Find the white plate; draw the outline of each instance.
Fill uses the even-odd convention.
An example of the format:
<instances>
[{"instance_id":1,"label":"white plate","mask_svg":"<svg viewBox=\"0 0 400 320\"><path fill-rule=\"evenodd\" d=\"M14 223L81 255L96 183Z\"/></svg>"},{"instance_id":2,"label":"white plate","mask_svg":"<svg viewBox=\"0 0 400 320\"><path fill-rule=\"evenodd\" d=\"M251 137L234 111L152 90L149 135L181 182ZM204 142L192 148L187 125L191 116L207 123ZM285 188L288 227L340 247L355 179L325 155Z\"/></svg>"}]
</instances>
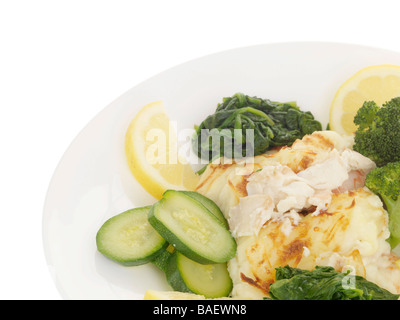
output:
<instances>
[{"instance_id":1,"label":"white plate","mask_svg":"<svg viewBox=\"0 0 400 320\"><path fill-rule=\"evenodd\" d=\"M172 68L146 81L127 92L107 107L86 126L69 147L56 169L48 190L43 217L43 233L45 252L49 267L61 296L66 299L142 299L146 289L169 290L163 274L150 264L136 267L122 267L105 258L96 251L95 238L96 232L106 219L129 208L152 204L156 201L134 179L128 169L123 148L125 130L131 120L142 106L156 100L163 100L170 119L178 122L178 128L191 128L215 110L217 104L224 97L239 92L279 101L297 101L303 110L310 110L325 128L328 121L329 106L338 87L350 76L363 67L376 64L400 64L400 53L356 45L318 42L314 43L279 43L241 48L210 55Z\"/></svg>"}]
</instances>

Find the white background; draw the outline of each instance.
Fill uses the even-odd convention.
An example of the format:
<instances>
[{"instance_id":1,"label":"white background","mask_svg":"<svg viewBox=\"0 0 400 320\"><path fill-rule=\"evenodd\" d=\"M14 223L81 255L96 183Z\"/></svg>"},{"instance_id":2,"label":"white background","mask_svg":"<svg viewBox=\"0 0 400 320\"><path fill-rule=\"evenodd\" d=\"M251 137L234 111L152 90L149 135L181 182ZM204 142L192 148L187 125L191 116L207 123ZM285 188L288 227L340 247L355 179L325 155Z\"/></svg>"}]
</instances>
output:
<instances>
[{"instance_id":1,"label":"white background","mask_svg":"<svg viewBox=\"0 0 400 320\"><path fill-rule=\"evenodd\" d=\"M112 1L94 0L44 1L0 0L0 137L1 141L0 174L0 299L61 299L48 270L44 255L42 241L42 212L48 186L54 171L64 152L83 127L108 104L132 87L158 73L182 63L208 54L239 47L260 44L293 41L326 41L361 44L400 51L398 12L400 8L399 0L363 1L347 1L231 0L148 0Z\"/></svg>"}]
</instances>

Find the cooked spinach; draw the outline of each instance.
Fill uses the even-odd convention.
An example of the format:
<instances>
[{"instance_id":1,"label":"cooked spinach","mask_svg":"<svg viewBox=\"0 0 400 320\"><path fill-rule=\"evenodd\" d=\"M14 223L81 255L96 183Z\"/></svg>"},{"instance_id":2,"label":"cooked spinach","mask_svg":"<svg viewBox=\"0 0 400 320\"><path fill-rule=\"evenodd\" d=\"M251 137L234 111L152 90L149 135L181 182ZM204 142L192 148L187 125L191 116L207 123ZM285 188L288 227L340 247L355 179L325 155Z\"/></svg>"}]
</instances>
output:
<instances>
[{"instance_id":1,"label":"cooked spinach","mask_svg":"<svg viewBox=\"0 0 400 320\"><path fill-rule=\"evenodd\" d=\"M269 286L269 295L272 300L397 300L400 295L393 294L360 276L350 276L348 272L344 273L336 272L333 267L325 266L317 266L311 271L285 266L276 268L276 281Z\"/></svg>"},{"instance_id":2,"label":"cooked spinach","mask_svg":"<svg viewBox=\"0 0 400 320\"><path fill-rule=\"evenodd\" d=\"M198 156L209 161L222 156L230 158L238 158L259 155L276 146L291 145L296 139L300 139L305 135L317 131L322 130L321 123L317 121L311 113L302 111L294 102L282 103L250 96L241 93L237 93L231 97L224 97L222 103L218 103L215 113L209 116L197 127L193 139L193 147Z\"/></svg>"}]
</instances>

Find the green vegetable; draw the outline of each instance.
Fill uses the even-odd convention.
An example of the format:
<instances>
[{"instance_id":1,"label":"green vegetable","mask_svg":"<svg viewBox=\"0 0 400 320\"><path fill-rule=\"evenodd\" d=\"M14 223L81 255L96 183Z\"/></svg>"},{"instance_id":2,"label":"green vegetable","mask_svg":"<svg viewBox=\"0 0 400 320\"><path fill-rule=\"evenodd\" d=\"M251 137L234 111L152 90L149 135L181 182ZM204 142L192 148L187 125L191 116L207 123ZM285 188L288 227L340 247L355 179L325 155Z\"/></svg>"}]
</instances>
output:
<instances>
[{"instance_id":1,"label":"green vegetable","mask_svg":"<svg viewBox=\"0 0 400 320\"><path fill-rule=\"evenodd\" d=\"M373 192L379 195L384 204L389 216L389 223L390 237L388 240L392 248L396 247L400 242L400 162L391 162L384 166L373 170L366 177L365 185Z\"/></svg>"},{"instance_id":2,"label":"green vegetable","mask_svg":"<svg viewBox=\"0 0 400 320\"><path fill-rule=\"evenodd\" d=\"M238 158L259 155L276 146L291 145L296 139L300 139L305 135L322 129L320 122L316 121L310 112L302 112L294 102L282 103L245 95L241 93L237 93L231 97L224 97L223 102L218 105L215 113L209 116L197 127L192 141L194 149L198 156L209 161L222 156L230 158Z\"/></svg>"},{"instance_id":3,"label":"green vegetable","mask_svg":"<svg viewBox=\"0 0 400 320\"><path fill-rule=\"evenodd\" d=\"M151 261L152 265L153 264L165 273L167 268L169 259L174 251L175 251L173 247L173 246L170 245L166 248L152 260Z\"/></svg>"},{"instance_id":4,"label":"green vegetable","mask_svg":"<svg viewBox=\"0 0 400 320\"><path fill-rule=\"evenodd\" d=\"M200 202L203 205L216 217L224 224L227 229L229 229L229 225L225 217L220 209L216 204L215 202L201 194L197 192L193 191L180 191L189 196Z\"/></svg>"},{"instance_id":5,"label":"green vegetable","mask_svg":"<svg viewBox=\"0 0 400 320\"><path fill-rule=\"evenodd\" d=\"M325 266L317 266L311 271L285 266L276 268L276 281L270 285L269 292L271 300L397 300L400 295L393 294L360 276L351 276L348 272L344 273L336 272L333 267Z\"/></svg>"},{"instance_id":6,"label":"green vegetable","mask_svg":"<svg viewBox=\"0 0 400 320\"><path fill-rule=\"evenodd\" d=\"M166 275L167 281L174 290L182 292L191 292L197 294L203 295L207 298L215 298L228 296L232 290L233 284L228 272L226 263L218 264L210 264L208 265L200 264L188 258L179 252L176 251L170 255L164 271Z\"/></svg>"},{"instance_id":7,"label":"green vegetable","mask_svg":"<svg viewBox=\"0 0 400 320\"><path fill-rule=\"evenodd\" d=\"M129 210L119 214L107 220L100 228L96 235L96 243L98 251L107 257L121 264L128 266L132 266L144 264L150 261L163 251L168 244L148 222L147 217L150 210L151 206L138 208Z\"/></svg>"},{"instance_id":8,"label":"green vegetable","mask_svg":"<svg viewBox=\"0 0 400 320\"><path fill-rule=\"evenodd\" d=\"M400 96L387 102L380 107L374 101L366 101L358 111L354 118L354 122L358 127L355 133L355 141L353 149L374 161L379 168L390 162L400 161Z\"/></svg>"},{"instance_id":9,"label":"green vegetable","mask_svg":"<svg viewBox=\"0 0 400 320\"><path fill-rule=\"evenodd\" d=\"M96 239L97 248L104 255L113 260L126 266L134 266L150 262L165 273L167 281L175 291L190 292L203 295L208 298L228 296L232 289L232 281L227 270L226 261L234 257L236 250L236 243L230 233L226 220L218 206L210 199L196 192L167 190L164 194L162 199L153 205L129 210L108 219L97 232Z\"/></svg>"},{"instance_id":10,"label":"green vegetable","mask_svg":"<svg viewBox=\"0 0 400 320\"><path fill-rule=\"evenodd\" d=\"M164 193L163 198L152 206L148 216L148 221L158 232L161 236L174 246L176 250L181 252L189 258L199 263L204 264L222 263L227 261L234 257L236 253L236 243L230 232L223 223L200 202L181 191L169 190Z\"/></svg>"}]
</instances>

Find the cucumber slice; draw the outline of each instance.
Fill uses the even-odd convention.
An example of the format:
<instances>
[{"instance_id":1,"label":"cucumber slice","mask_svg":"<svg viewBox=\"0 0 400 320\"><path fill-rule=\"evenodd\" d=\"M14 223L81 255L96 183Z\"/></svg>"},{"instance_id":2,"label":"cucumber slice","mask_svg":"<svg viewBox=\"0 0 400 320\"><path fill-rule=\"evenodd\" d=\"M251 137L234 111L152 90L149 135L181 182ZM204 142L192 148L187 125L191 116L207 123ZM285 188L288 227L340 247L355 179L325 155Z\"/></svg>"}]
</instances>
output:
<instances>
[{"instance_id":1,"label":"cucumber slice","mask_svg":"<svg viewBox=\"0 0 400 320\"><path fill-rule=\"evenodd\" d=\"M216 203L210 199L203 195L197 192L193 191L180 191L190 196L198 201L202 204L224 224L227 229L229 229L229 225L224 215Z\"/></svg>"},{"instance_id":2,"label":"cucumber slice","mask_svg":"<svg viewBox=\"0 0 400 320\"><path fill-rule=\"evenodd\" d=\"M203 205L198 201L181 191L169 190L164 193L163 198L153 205L149 213L148 219L150 224L158 231L160 235L176 248L180 252L198 263L205 264L223 263L234 257L236 252L236 243L234 239L223 223L218 219Z\"/></svg>"},{"instance_id":3,"label":"cucumber slice","mask_svg":"<svg viewBox=\"0 0 400 320\"><path fill-rule=\"evenodd\" d=\"M148 213L151 207L150 205L145 207L137 208L126 211L107 220L101 227L97 233L96 238L96 243L98 251L107 257L125 266L131 266L140 265L149 262L166 248L168 244L147 221Z\"/></svg>"},{"instance_id":4,"label":"cucumber slice","mask_svg":"<svg viewBox=\"0 0 400 320\"><path fill-rule=\"evenodd\" d=\"M228 296L232 290L233 284L228 272L226 263L220 264L212 264L208 265L200 264L186 257L182 254L176 251L171 256L168 261L166 272L167 281L174 290L182 292L191 292L197 294L203 295L207 298L215 298Z\"/></svg>"}]
</instances>

